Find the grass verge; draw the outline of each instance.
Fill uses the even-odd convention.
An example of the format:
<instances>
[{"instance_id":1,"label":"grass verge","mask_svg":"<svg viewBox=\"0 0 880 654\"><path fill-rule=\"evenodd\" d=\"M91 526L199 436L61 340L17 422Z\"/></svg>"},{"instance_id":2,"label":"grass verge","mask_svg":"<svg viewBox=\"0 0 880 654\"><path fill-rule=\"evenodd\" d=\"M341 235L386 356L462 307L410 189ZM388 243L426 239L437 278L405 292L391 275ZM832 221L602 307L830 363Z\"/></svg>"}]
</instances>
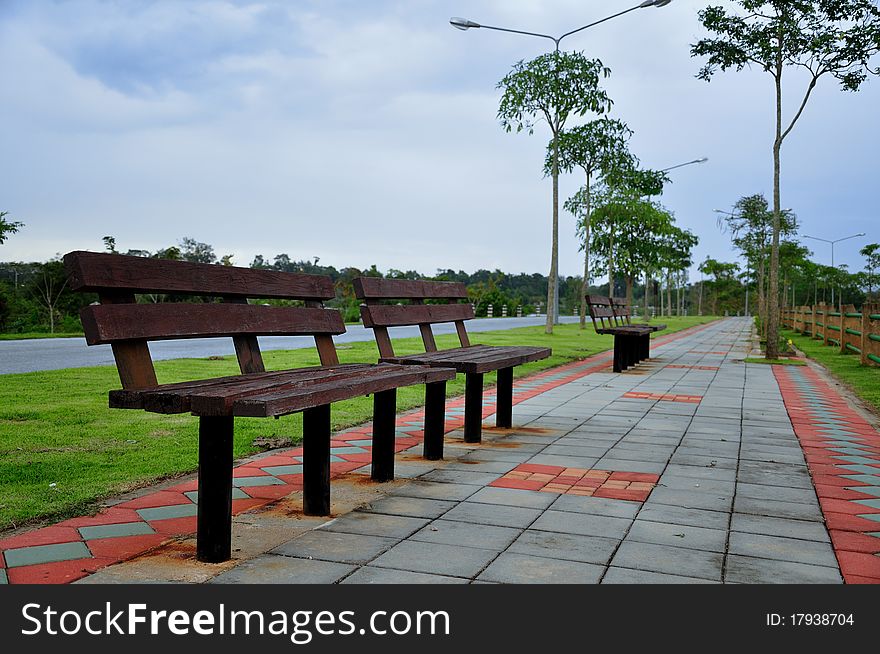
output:
<instances>
[{"instance_id":1,"label":"grass verge","mask_svg":"<svg viewBox=\"0 0 880 654\"><path fill-rule=\"evenodd\" d=\"M161 415L137 411L112 410L107 407L107 390L120 387L115 367L109 366L0 375L0 530L42 519L55 519L87 512L101 499L197 469L197 419L189 414ZM552 358L515 368L516 378L611 349L613 337L596 335L592 329L581 331L576 324L556 326L552 335L545 334L543 326L471 334L473 344L546 346L554 349ZM298 443L302 433L301 413L276 419L237 419L233 452L237 458L258 452L254 439ZM187 359L155 362L160 384L239 373L234 356L217 358ZM332 419L334 431L370 420L372 398L361 398L333 404ZM265 352L263 356L267 369L276 370L319 364L315 349ZM376 361L378 356L374 342L343 344L338 347L341 363ZM423 404L423 385L398 390L398 411ZM708 316L663 319L669 329L660 335L715 320ZM396 353L423 352L420 339L402 339L395 342ZM449 396L461 395L465 387L461 374L447 385ZM436 337L439 348L458 346L454 335ZM494 374L485 375L486 387L494 383Z\"/></svg>"},{"instance_id":2,"label":"grass verge","mask_svg":"<svg viewBox=\"0 0 880 654\"><path fill-rule=\"evenodd\" d=\"M752 357L744 359L745 363L780 365L787 365L802 366L806 365L806 362L800 359L787 358L769 359L758 357Z\"/></svg>"},{"instance_id":3,"label":"grass verge","mask_svg":"<svg viewBox=\"0 0 880 654\"><path fill-rule=\"evenodd\" d=\"M28 332L24 333L0 333L0 341L9 340L43 339L52 338L58 338L83 337L82 332L60 332L56 333L38 332Z\"/></svg>"},{"instance_id":4,"label":"grass verge","mask_svg":"<svg viewBox=\"0 0 880 654\"><path fill-rule=\"evenodd\" d=\"M859 356L855 354L840 354L836 347L822 345L821 341L787 330L782 330L783 337L792 339L793 344L807 356L819 363L875 411L880 414L880 368L860 365Z\"/></svg>"}]
</instances>

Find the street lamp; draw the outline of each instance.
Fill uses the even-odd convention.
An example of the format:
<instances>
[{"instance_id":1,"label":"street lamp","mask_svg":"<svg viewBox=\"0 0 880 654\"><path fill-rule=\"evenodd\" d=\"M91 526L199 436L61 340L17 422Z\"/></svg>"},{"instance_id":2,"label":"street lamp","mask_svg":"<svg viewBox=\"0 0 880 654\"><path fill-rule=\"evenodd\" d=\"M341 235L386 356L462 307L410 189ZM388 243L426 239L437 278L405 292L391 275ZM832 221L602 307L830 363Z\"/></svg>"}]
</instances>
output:
<instances>
[{"instance_id":1,"label":"street lamp","mask_svg":"<svg viewBox=\"0 0 880 654\"><path fill-rule=\"evenodd\" d=\"M651 7L662 7L668 5L673 0L644 0L640 4L565 33L557 37L540 33L486 25L462 17L453 17L449 21L454 28L464 31L471 29L485 29L537 37L552 40L555 45L555 53L559 52L561 42L564 38L636 10ZM555 281L553 292L553 324L559 324L559 293L558 270L558 251L554 250L552 254L552 267L551 274ZM554 147L553 157L554 169L558 169L558 149ZM557 238L553 238L554 244Z\"/></svg>"},{"instance_id":2,"label":"street lamp","mask_svg":"<svg viewBox=\"0 0 880 654\"><path fill-rule=\"evenodd\" d=\"M704 163L708 161L708 157L704 157L691 161L679 164L660 170L660 172L667 172L674 169L694 164L700 164Z\"/></svg>"},{"instance_id":3,"label":"street lamp","mask_svg":"<svg viewBox=\"0 0 880 654\"><path fill-rule=\"evenodd\" d=\"M865 233L860 233L849 236L832 240L805 235L802 237L820 241L831 244L831 267L835 269L834 246L836 243L854 238L865 236ZM833 306L835 302L835 291L834 284L832 284L831 293L831 302Z\"/></svg>"}]
</instances>

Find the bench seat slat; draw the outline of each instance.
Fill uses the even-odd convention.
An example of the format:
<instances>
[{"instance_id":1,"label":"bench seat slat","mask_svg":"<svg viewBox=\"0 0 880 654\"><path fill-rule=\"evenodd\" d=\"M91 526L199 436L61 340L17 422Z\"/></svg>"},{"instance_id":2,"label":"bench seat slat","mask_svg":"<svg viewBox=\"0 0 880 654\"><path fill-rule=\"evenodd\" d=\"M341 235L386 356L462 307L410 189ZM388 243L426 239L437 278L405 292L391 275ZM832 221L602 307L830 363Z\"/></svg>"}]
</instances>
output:
<instances>
[{"instance_id":1,"label":"bench seat slat","mask_svg":"<svg viewBox=\"0 0 880 654\"><path fill-rule=\"evenodd\" d=\"M335 296L332 280L325 276L205 264L112 254L74 251L63 257L71 289L80 292L99 292L108 288L142 294L181 294L223 296L223 295L273 299L330 300Z\"/></svg>"},{"instance_id":2,"label":"bench seat slat","mask_svg":"<svg viewBox=\"0 0 880 654\"><path fill-rule=\"evenodd\" d=\"M338 311L304 307L270 307L242 304L202 304L163 303L159 304L115 304L86 306L80 312L88 345L104 344L127 340L161 340L206 337L231 336L240 334L263 335L291 335L342 334L345 330L341 315Z\"/></svg>"},{"instance_id":3,"label":"bench seat slat","mask_svg":"<svg viewBox=\"0 0 880 654\"><path fill-rule=\"evenodd\" d=\"M411 385L425 384L452 379L456 372L450 368L435 368L424 366L398 366L387 364L371 365L370 374L353 379L313 385L301 390L292 392L288 389L274 390L258 395L253 395L235 401L232 406L232 414L236 416L249 417L269 417L289 414L313 407Z\"/></svg>"},{"instance_id":4,"label":"bench seat slat","mask_svg":"<svg viewBox=\"0 0 880 654\"><path fill-rule=\"evenodd\" d=\"M382 361L412 365L425 365L439 367L453 367L457 372L468 373L484 373L515 366L547 358L551 355L551 350L547 348L534 347L499 346L473 354L467 352L473 348L462 348L442 351L450 355L444 358L428 357L417 354L384 359Z\"/></svg>"}]
</instances>

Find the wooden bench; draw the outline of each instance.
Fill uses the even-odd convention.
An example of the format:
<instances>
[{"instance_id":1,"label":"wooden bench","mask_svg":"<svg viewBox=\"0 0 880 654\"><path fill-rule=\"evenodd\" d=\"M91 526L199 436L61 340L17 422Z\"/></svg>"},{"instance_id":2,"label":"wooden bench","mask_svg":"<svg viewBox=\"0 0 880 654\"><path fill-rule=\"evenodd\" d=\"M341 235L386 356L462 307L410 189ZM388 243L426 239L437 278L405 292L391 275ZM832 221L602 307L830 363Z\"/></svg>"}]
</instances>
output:
<instances>
[{"instance_id":1,"label":"wooden bench","mask_svg":"<svg viewBox=\"0 0 880 654\"><path fill-rule=\"evenodd\" d=\"M594 328L598 334L612 334L614 338L613 372L621 372L643 360L650 359L650 333L666 329L666 325L651 325L644 323L632 324L631 319L631 309L624 298L611 298L595 295L587 295L586 298Z\"/></svg>"},{"instance_id":2,"label":"wooden bench","mask_svg":"<svg viewBox=\"0 0 880 654\"><path fill-rule=\"evenodd\" d=\"M512 421L513 368L518 365L547 358L552 354L550 348L477 345L471 345L464 322L475 317L473 307L467 300L467 289L462 283L372 278L363 277L354 280L355 295L366 303L360 306L364 326L373 329L380 355L380 361L399 364L450 368L466 375L464 441L473 443L481 441L483 378L486 372L497 371L496 426L510 429ZM396 356L388 331L389 327L419 325L425 353ZM460 344L458 348L438 350L431 328L432 324L454 322ZM426 413L440 411L440 400L445 394L445 381L426 386ZM426 458L442 458L443 434L425 432ZM388 300L408 301L408 304L387 304ZM447 301L442 304L425 302Z\"/></svg>"},{"instance_id":3,"label":"wooden bench","mask_svg":"<svg viewBox=\"0 0 880 654\"><path fill-rule=\"evenodd\" d=\"M199 417L197 555L201 561L220 562L230 558L234 420L236 416L275 417L303 411L303 509L307 515L330 515L330 475L331 403L369 394L374 395L372 478L382 482L393 479L396 401L396 388L412 385L442 383L455 376L454 370L386 364L340 364L332 337L345 331L340 312L324 308L322 302L335 296L330 277L86 252L72 252L63 257L72 290L97 293L101 303L85 307L80 313L88 345L111 344L123 389L109 392L110 407L174 414L188 412ZM147 342L199 337L232 337L241 374L218 378L159 385ZM257 335L308 335L314 338L322 366L269 372L264 368ZM202 297L202 302L136 303L136 294L169 294ZM305 306L272 306L249 304L247 298L301 300Z\"/></svg>"}]
</instances>

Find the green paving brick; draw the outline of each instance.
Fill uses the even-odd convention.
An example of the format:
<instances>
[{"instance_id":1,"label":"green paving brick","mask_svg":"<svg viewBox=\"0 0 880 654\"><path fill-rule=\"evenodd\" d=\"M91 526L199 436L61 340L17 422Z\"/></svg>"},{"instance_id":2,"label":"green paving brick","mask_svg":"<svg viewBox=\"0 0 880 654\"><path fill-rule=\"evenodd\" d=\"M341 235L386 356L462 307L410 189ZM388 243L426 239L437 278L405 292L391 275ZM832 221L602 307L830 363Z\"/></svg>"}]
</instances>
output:
<instances>
[{"instance_id":1,"label":"green paving brick","mask_svg":"<svg viewBox=\"0 0 880 654\"><path fill-rule=\"evenodd\" d=\"M303 474L303 465L299 464L300 465L291 465L273 466L262 468L263 470L271 475L284 475Z\"/></svg>"},{"instance_id":2,"label":"green paving brick","mask_svg":"<svg viewBox=\"0 0 880 654\"><path fill-rule=\"evenodd\" d=\"M0 585L7 584L8 584L8 580L6 572L4 569L0 569Z\"/></svg>"},{"instance_id":3,"label":"green paving brick","mask_svg":"<svg viewBox=\"0 0 880 654\"><path fill-rule=\"evenodd\" d=\"M171 506L141 509L136 512L145 520L149 521L189 517L196 516L198 508L196 504L184 504Z\"/></svg>"},{"instance_id":4,"label":"green paving brick","mask_svg":"<svg viewBox=\"0 0 880 654\"><path fill-rule=\"evenodd\" d=\"M880 509L880 499L868 499L864 500L853 500L857 503L876 509Z\"/></svg>"},{"instance_id":5,"label":"green paving brick","mask_svg":"<svg viewBox=\"0 0 880 654\"><path fill-rule=\"evenodd\" d=\"M149 525L144 522L134 522L128 523L83 527L79 529L81 536L86 540L132 536L152 534L156 532Z\"/></svg>"},{"instance_id":6,"label":"green paving brick","mask_svg":"<svg viewBox=\"0 0 880 654\"><path fill-rule=\"evenodd\" d=\"M91 558L91 553L83 542L75 542L36 546L4 551L7 567L11 568L62 561Z\"/></svg>"},{"instance_id":7,"label":"green paving brick","mask_svg":"<svg viewBox=\"0 0 880 654\"><path fill-rule=\"evenodd\" d=\"M284 482L272 476L255 476L253 477L239 477L233 479L233 485L236 487L252 487L257 486L280 485L284 483Z\"/></svg>"},{"instance_id":8,"label":"green paving brick","mask_svg":"<svg viewBox=\"0 0 880 654\"><path fill-rule=\"evenodd\" d=\"M880 514L859 514L857 517L878 522L880 522Z\"/></svg>"}]
</instances>

